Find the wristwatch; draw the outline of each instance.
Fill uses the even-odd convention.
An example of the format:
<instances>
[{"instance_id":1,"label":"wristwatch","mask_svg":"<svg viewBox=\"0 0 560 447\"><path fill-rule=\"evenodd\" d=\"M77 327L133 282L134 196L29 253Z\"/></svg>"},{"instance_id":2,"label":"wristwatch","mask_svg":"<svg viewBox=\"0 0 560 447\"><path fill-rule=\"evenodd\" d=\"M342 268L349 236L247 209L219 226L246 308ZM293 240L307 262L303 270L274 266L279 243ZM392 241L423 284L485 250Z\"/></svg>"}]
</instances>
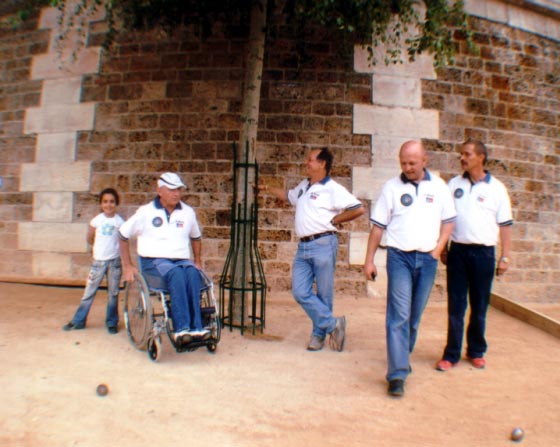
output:
<instances>
[{"instance_id":1,"label":"wristwatch","mask_svg":"<svg viewBox=\"0 0 560 447\"><path fill-rule=\"evenodd\" d=\"M509 258L504 256L505 257L501 257L500 259L500 262L503 262L507 264L509 263Z\"/></svg>"}]
</instances>

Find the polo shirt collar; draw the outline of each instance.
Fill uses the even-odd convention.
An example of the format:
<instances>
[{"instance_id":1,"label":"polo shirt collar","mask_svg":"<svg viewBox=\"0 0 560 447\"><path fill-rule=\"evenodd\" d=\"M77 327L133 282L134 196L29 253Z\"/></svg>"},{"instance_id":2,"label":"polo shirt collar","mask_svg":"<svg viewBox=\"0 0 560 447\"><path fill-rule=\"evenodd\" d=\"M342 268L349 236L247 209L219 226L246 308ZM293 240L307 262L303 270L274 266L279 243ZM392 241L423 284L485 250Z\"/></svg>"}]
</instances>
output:
<instances>
[{"instance_id":1,"label":"polo shirt collar","mask_svg":"<svg viewBox=\"0 0 560 447\"><path fill-rule=\"evenodd\" d=\"M328 175L323 178L323 179L316 183L319 183L323 185L324 185L332 178ZM307 188L308 190L311 186L310 178L308 178L308 184Z\"/></svg>"},{"instance_id":2,"label":"polo shirt collar","mask_svg":"<svg viewBox=\"0 0 560 447\"><path fill-rule=\"evenodd\" d=\"M161 203L160 198L158 195L154 200L154 205L156 209L164 209L163 205ZM178 202L176 206L175 205L175 209L182 209L181 202Z\"/></svg>"},{"instance_id":3,"label":"polo shirt collar","mask_svg":"<svg viewBox=\"0 0 560 447\"><path fill-rule=\"evenodd\" d=\"M400 176L401 181L406 184L407 183L411 183L416 185L417 183L408 179L404 173L403 171ZM431 181L431 176L429 172L425 169L424 170L424 177L420 180L423 181Z\"/></svg>"},{"instance_id":4,"label":"polo shirt collar","mask_svg":"<svg viewBox=\"0 0 560 447\"><path fill-rule=\"evenodd\" d=\"M490 183L491 177L491 175L488 170L483 171L486 173L485 177L483 177L481 181L488 183ZM469 180L471 184L475 184L467 171L465 171L462 177Z\"/></svg>"}]
</instances>

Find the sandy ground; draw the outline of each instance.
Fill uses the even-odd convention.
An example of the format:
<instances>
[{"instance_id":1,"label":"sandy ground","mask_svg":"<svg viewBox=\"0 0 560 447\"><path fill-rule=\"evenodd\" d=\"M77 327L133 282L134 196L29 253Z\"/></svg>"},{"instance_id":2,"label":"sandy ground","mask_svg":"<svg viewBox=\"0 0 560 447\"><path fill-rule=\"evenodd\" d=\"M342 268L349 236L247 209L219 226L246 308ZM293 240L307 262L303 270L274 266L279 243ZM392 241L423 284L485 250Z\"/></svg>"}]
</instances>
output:
<instances>
[{"instance_id":1,"label":"sandy ground","mask_svg":"<svg viewBox=\"0 0 560 447\"><path fill-rule=\"evenodd\" d=\"M117 335L109 335L103 325L106 294L101 292L92 310L86 331L63 332L60 327L70 319L79 301L81 289L0 283L1 318L0 323L0 385L3 390L0 402L0 446L34 447L91 446L278 446L502 446L515 445L508 437L516 425L526 430L522 445L549 447L560 445L560 340L491 308L488 317L488 368L475 371L466 360L446 374L433 370L443 348L445 333L445 303L430 303L425 314L404 397L397 400L386 395L385 371L384 300L361 297L336 297L336 312L348 316L347 350L339 354L328 349L314 353L304 350L310 330L307 318L288 294L270 294L267 306L267 326L264 336L241 336L238 331L224 331L216 354L203 349L178 355L165 339L162 361L156 364L130 344L123 326ZM95 394L97 384L107 383L111 391L103 398Z\"/></svg>"}]
</instances>

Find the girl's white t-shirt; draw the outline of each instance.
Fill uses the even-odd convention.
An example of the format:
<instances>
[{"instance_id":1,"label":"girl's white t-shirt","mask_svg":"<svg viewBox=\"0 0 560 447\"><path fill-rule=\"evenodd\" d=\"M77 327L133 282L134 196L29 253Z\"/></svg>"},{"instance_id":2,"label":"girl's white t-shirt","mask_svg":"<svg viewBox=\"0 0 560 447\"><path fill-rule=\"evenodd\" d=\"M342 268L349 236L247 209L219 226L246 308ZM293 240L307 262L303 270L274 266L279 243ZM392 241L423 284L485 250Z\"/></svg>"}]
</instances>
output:
<instances>
[{"instance_id":1,"label":"girl's white t-shirt","mask_svg":"<svg viewBox=\"0 0 560 447\"><path fill-rule=\"evenodd\" d=\"M125 221L117 214L112 217L107 217L104 213L100 213L90 221L90 226L96 229L93 247L93 260L104 261L115 259L120 256L118 230Z\"/></svg>"}]
</instances>

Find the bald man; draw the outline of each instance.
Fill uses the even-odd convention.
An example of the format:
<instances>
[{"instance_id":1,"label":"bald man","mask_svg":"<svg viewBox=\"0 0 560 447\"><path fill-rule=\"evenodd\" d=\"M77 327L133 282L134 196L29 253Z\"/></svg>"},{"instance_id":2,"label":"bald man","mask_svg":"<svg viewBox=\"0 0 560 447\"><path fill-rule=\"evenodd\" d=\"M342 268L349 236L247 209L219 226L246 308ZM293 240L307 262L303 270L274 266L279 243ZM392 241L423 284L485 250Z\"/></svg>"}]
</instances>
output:
<instances>
[{"instance_id":1,"label":"bald man","mask_svg":"<svg viewBox=\"0 0 560 447\"><path fill-rule=\"evenodd\" d=\"M374 279L377 274L374 258L385 229L386 232L387 258L386 264L388 279L386 320L386 335L388 362L387 377L389 395L399 397L404 394L404 384L411 369L409 359L415 344L421 317L429 297L436 274L438 260L453 229L456 214L451 194L444 181L426 170L427 155L421 141L408 141L400 147L399 158L402 173L385 183L380 196L370 214L371 229L363 271L367 279Z\"/></svg>"}]
</instances>

